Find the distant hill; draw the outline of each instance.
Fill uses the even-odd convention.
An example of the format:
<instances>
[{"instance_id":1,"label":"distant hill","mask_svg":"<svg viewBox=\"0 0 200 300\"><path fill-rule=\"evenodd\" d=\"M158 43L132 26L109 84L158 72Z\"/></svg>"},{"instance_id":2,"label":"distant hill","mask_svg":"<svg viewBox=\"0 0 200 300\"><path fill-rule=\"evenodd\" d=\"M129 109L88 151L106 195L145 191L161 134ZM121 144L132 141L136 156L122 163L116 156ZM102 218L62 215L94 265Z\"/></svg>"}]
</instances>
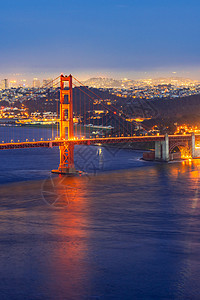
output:
<instances>
[{"instance_id":1,"label":"distant hill","mask_svg":"<svg viewBox=\"0 0 200 300\"><path fill-rule=\"evenodd\" d=\"M119 80L111 78L95 77L87 80L83 82L83 84L89 87L100 88L122 88L127 89L133 87L133 88L139 85L140 86L144 85L145 86L163 85L170 84L176 86L187 86L191 84L196 84L200 83L198 81L180 77L169 77L163 78L165 77L157 78L151 78L134 80L128 79L123 79Z\"/></svg>"},{"instance_id":2,"label":"distant hill","mask_svg":"<svg viewBox=\"0 0 200 300\"><path fill-rule=\"evenodd\" d=\"M111 79L113 78L107 78L98 77L94 78L91 78L83 82L83 84L90 87L99 88L129 88L133 86L134 86L135 82L134 80L125 79L121 80Z\"/></svg>"},{"instance_id":3,"label":"distant hill","mask_svg":"<svg viewBox=\"0 0 200 300\"><path fill-rule=\"evenodd\" d=\"M198 115L200 119L200 95L191 95L193 96L189 96L181 98L172 99L168 99L162 100L164 99L150 101L137 99L136 101L131 101L133 102L129 105L129 109L131 107L133 112L137 110L137 114L142 115L145 117L154 117L152 118L160 117L164 118L171 117L179 119L177 118L182 118L188 115ZM138 110L135 109L137 108Z\"/></svg>"}]
</instances>

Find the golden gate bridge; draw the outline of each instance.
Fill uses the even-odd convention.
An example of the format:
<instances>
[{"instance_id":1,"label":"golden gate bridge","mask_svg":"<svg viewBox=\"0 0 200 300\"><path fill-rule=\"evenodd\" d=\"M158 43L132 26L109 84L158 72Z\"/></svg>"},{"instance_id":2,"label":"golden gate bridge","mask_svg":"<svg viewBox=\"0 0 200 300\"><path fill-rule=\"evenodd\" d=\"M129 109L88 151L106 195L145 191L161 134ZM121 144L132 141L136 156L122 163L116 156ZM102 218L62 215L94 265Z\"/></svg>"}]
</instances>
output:
<instances>
[{"instance_id":1,"label":"golden gate bridge","mask_svg":"<svg viewBox=\"0 0 200 300\"><path fill-rule=\"evenodd\" d=\"M122 110L116 107L111 104L107 105L103 99L102 99L92 91L93 96L91 96L91 90L86 87L77 79L71 75L65 76L61 74L59 77L53 80L54 81L59 78L60 94L60 108L59 110L60 114L58 122L59 124L59 131L57 128L57 137L47 140L30 141L28 140L20 142L21 141L14 142L14 138L11 142L4 142L0 143L0 150L30 148L45 147L50 148L55 147L59 147L60 157L60 163L57 170L52 170L52 172L60 174L76 174L74 152L74 146L78 145L113 144L117 144L139 142L155 142L155 160L165 161L169 161L170 155L176 147L181 148L187 148L191 157L196 157L198 155L195 149L195 138L198 138L198 135L191 134L185 135L175 135L137 136L133 135L132 127L134 123L129 121L130 117L125 115ZM83 129L81 133L81 125L78 133L77 127L74 123L74 118L78 116L77 103L73 101L73 86L80 90L90 101L88 107L86 107L86 100L83 104L79 100L79 115L83 116L84 131ZM105 132L100 137L97 133L95 137L86 132L86 128L104 128ZM117 131L116 127L116 123L108 126L110 119L106 117L112 114L122 120L118 125L121 129ZM94 110L95 112L94 102L98 103L97 106L98 108L102 107L105 115L101 117L99 115L94 118ZM111 128L115 128L114 132L111 133ZM84 91L79 87L84 86ZM78 84L73 83L74 79ZM113 121L116 122L116 117Z\"/></svg>"}]
</instances>

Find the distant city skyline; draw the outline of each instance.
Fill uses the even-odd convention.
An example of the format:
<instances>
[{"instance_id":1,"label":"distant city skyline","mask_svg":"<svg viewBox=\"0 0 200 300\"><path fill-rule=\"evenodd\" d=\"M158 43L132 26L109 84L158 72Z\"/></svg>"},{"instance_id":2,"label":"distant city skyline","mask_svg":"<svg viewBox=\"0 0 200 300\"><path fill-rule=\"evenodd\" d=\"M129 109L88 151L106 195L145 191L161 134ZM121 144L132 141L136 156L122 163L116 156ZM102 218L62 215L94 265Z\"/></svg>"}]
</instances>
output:
<instances>
[{"instance_id":1,"label":"distant city skyline","mask_svg":"<svg viewBox=\"0 0 200 300\"><path fill-rule=\"evenodd\" d=\"M69 74L71 73L80 80L83 81L87 80L91 78L99 77L104 78L111 78L119 80L125 78L133 80L147 79L168 78L173 77L182 78L200 81L200 71L196 70L192 71L193 70L177 71L169 71L163 72L159 71L145 72L131 72L121 71L117 72L101 71L97 72L93 71L89 72L72 72L69 69L68 72L52 73L46 73L48 72L40 73L0 73L0 80L7 79L10 81L15 81L19 82L25 80L26 80L28 85L31 86L36 78L42 83L43 80L49 79L53 79L57 77L62 73L65 74Z\"/></svg>"}]
</instances>

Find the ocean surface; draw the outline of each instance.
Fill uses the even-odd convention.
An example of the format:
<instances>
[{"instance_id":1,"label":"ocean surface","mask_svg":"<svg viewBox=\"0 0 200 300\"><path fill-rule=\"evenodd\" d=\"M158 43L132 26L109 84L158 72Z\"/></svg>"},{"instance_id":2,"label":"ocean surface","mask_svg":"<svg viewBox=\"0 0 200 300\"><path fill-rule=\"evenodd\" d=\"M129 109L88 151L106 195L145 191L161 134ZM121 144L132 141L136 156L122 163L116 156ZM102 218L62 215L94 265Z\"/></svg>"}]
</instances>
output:
<instances>
[{"instance_id":1,"label":"ocean surface","mask_svg":"<svg viewBox=\"0 0 200 300\"><path fill-rule=\"evenodd\" d=\"M165 163L147 162L140 160L143 152L117 148L94 146L76 146L75 151L76 168L85 171L84 175L75 177L64 177L51 174L51 170L57 168L59 163L59 149L25 149L0 151L0 299L67 299L71 300L98 299L200 299L200 189L200 160ZM13 128L16 132L20 135L20 128ZM32 129L28 129L30 134L34 134Z\"/></svg>"}]
</instances>

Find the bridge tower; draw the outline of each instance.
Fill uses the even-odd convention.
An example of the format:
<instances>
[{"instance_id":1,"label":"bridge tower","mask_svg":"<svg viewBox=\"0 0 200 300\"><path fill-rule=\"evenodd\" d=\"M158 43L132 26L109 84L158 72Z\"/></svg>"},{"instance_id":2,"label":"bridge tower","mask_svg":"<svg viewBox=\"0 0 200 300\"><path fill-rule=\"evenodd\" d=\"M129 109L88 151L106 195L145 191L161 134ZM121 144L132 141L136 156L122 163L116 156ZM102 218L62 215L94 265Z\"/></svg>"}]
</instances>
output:
<instances>
[{"instance_id":1,"label":"bridge tower","mask_svg":"<svg viewBox=\"0 0 200 300\"><path fill-rule=\"evenodd\" d=\"M66 174L72 174L76 173L76 171L74 165L74 143L69 141L74 138L73 115L73 107L72 80L72 76L71 74L68 76L61 75L60 78L60 118L59 120L60 140L64 142L62 144L60 147L60 162L58 170L52 170L53 173ZM67 127L68 134L68 138L66 141L66 129ZM68 83L68 87L66 88L64 83Z\"/></svg>"}]
</instances>

